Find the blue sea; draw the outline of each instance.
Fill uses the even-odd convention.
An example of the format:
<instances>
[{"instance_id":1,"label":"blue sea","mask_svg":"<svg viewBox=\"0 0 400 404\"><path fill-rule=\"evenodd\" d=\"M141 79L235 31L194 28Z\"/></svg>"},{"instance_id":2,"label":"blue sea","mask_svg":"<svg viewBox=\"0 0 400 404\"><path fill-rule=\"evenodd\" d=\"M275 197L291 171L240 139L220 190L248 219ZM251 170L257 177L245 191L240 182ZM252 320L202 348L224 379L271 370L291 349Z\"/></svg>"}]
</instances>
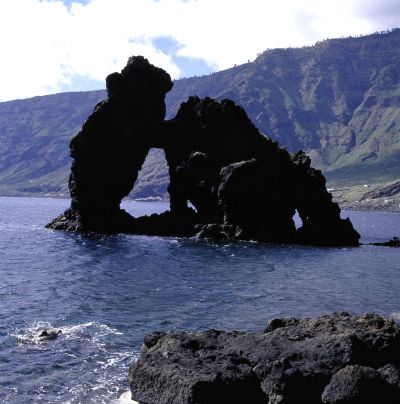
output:
<instances>
[{"instance_id":1,"label":"blue sea","mask_svg":"<svg viewBox=\"0 0 400 404\"><path fill-rule=\"evenodd\" d=\"M272 245L243 242L219 243L189 239L122 235L108 236L82 235L44 229L44 225L70 205L69 200L1 197L0 205L0 403L119 403L128 401L127 371L130 364L138 357L144 335L153 330L202 330L210 327L224 329L262 329L270 318L284 316L312 316L342 310L359 313L372 311L400 319L400 250L364 245L358 248L324 248ZM383 213L343 212L343 217L349 216L362 236L362 242L385 241L400 233L400 215ZM128 202L123 207L136 216L167 210L168 204L160 202ZM57 340L43 342L37 337L44 328L52 328L63 331Z\"/></svg>"}]
</instances>

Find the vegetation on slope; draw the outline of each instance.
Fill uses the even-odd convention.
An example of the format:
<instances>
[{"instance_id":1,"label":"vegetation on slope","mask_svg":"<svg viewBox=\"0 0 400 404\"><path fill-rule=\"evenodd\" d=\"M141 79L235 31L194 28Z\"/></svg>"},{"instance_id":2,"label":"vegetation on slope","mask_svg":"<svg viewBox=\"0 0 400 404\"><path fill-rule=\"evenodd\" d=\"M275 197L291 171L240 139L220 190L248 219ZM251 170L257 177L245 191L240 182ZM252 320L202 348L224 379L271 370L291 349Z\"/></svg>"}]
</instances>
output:
<instances>
[{"instance_id":1,"label":"vegetation on slope","mask_svg":"<svg viewBox=\"0 0 400 404\"><path fill-rule=\"evenodd\" d=\"M85 119L91 112L95 104L105 96L104 90L84 93L65 93L0 103L0 195L42 195L48 193L54 195L67 196L67 182L69 173L70 161L68 143L73 134L77 133Z\"/></svg>"},{"instance_id":2,"label":"vegetation on slope","mask_svg":"<svg viewBox=\"0 0 400 404\"><path fill-rule=\"evenodd\" d=\"M259 55L256 61L206 76L178 80L167 98L168 116L173 117L182 101L190 95L209 96L219 99L230 98L242 105L258 128L292 151L303 149L312 157L314 165L324 170L331 187L342 190L357 187L362 190L368 184L375 189L400 179L400 28L390 32L354 38L326 40L311 47L269 50ZM63 194L67 192L67 180L69 168L68 143L73 134L77 132L95 104L106 95L101 91L80 93L67 93L10 102L0 103L0 195ZM133 193L136 197L165 196L168 175L161 151L156 150L149 155Z\"/></svg>"},{"instance_id":3,"label":"vegetation on slope","mask_svg":"<svg viewBox=\"0 0 400 404\"><path fill-rule=\"evenodd\" d=\"M303 149L312 156L313 164L327 171L334 171L345 167L384 160L394 153L399 154L400 146L400 28L384 34L376 34L363 37L329 40L318 43L313 47L267 50L253 62L205 77L184 79L177 82L168 99L172 113L177 109L179 102L194 92L200 96L209 95L216 98L231 98L244 107L258 128L292 151ZM400 175L400 170L388 175ZM368 168L371 172L375 167L371 164Z\"/></svg>"}]
</instances>

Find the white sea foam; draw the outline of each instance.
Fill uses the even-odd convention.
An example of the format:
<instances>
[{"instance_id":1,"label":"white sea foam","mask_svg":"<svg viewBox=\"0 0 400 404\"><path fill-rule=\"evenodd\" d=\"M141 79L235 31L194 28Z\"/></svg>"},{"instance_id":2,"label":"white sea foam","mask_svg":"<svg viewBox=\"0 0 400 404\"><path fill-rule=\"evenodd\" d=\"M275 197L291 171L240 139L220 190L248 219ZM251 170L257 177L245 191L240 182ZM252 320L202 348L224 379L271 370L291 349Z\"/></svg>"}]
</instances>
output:
<instances>
[{"instance_id":1,"label":"white sea foam","mask_svg":"<svg viewBox=\"0 0 400 404\"><path fill-rule=\"evenodd\" d=\"M44 339L39 337L40 333L44 330L53 331L57 332L60 328L55 328L51 326L49 322L36 322L26 328L22 329L18 329L9 334L13 337L16 338L19 342L29 344L35 344L39 345L46 341Z\"/></svg>"},{"instance_id":2,"label":"white sea foam","mask_svg":"<svg viewBox=\"0 0 400 404\"><path fill-rule=\"evenodd\" d=\"M88 329L95 328L91 333L94 343L101 345L99 339L97 338L111 334L116 335L122 335L123 333L105 324L94 322L88 322L86 323L68 326L64 326L56 327L48 322L38 321L29 325L25 328L15 330L10 335L18 340L22 343L35 344L42 344L47 341L39 337L41 332L44 330L57 332L61 331L60 337L66 340L78 338L82 337Z\"/></svg>"},{"instance_id":3,"label":"white sea foam","mask_svg":"<svg viewBox=\"0 0 400 404\"><path fill-rule=\"evenodd\" d=\"M131 392L129 391L125 391L127 392L122 393L118 400L117 399L116 404L118 403L123 404L127 403L128 404L138 404L140 403L131 399Z\"/></svg>"},{"instance_id":4,"label":"white sea foam","mask_svg":"<svg viewBox=\"0 0 400 404\"><path fill-rule=\"evenodd\" d=\"M122 335L123 333L114 328L111 327L105 324L104 324L97 322L88 322L86 323L70 326L61 327L60 329L64 331L65 329L65 334L70 335L74 335L88 328L92 327L98 329L98 331L97 335L101 336L104 335L112 334L117 335Z\"/></svg>"},{"instance_id":5,"label":"white sea foam","mask_svg":"<svg viewBox=\"0 0 400 404\"><path fill-rule=\"evenodd\" d=\"M393 319L396 323L400 323L400 310L399 312L395 312L390 314L389 317Z\"/></svg>"},{"instance_id":6,"label":"white sea foam","mask_svg":"<svg viewBox=\"0 0 400 404\"><path fill-rule=\"evenodd\" d=\"M96 366L92 368L91 374L97 375L91 382L87 380L80 382L73 386L69 386L69 394L73 397L90 397L90 402L95 402L101 404L140 404L136 401L132 400L130 391L125 391L121 394L121 386L126 386L126 378L129 365L133 362L138 359L138 354L131 351L108 353L106 357L96 361ZM72 401L67 401L66 404L71 404L76 402L74 398ZM89 388L93 394L88 394Z\"/></svg>"}]
</instances>

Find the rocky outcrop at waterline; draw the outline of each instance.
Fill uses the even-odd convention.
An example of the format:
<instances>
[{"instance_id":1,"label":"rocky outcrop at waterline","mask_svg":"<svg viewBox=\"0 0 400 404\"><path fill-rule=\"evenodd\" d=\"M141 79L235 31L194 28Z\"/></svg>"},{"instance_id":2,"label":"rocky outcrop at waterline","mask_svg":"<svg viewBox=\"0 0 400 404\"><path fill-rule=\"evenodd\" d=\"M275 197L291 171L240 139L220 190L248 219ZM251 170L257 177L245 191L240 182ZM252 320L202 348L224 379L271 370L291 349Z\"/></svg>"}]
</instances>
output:
<instances>
[{"instance_id":1,"label":"rocky outcrop at waterline","mask_svg":"<svg viewBox=\"0 0 400 404\"><path fill-rule=\"evenodd\" d=\"M301 403L314 404L327 403L392 404L400 402L400 327L392 320L373 314L356 316L345 313L336 313L316 318L282 318L271 320L263 332L249 332L208 330L203 332L153 332L145 337L140 358L129 370L129 380L132 398L142 404L193 403L204 404L225 403L234 404L251 403L288 404Z\"/></svg>"},{"instance_id":2,"label":"rocky outcrop at waterline","mask_svg":"<svg viewBox=\"0 0 400 404\"><path fill-rule=\"evenodd\" d=\"M54 340L57 339L60 334L62 334L62 330L45 329L43 330L42 330L38 337L40 341Z\"/></svg>"},{"instance_id":3,"label":"rocky outcrop at waterline","mask_svg":"<svg viewBox=\"0 0 400 404\"><path fill-rule=\"evenodd\" d=\"M254 240L264 242L293 243L321 245L359 245L359 235L354 229L349 219L340 219L340 207L332 201L332 195L327 191L323 174L310 166L310 159L302 152L290 154L275 142L261 134L249 119L244 110L230 100L217 101L209 98L201 99L194 95L182 104L175 118L165 121L165 95L173 86L169 75L163 70L152 65L142 57L131 57L122 72L107 76L107 100L98 104L78 134L72 139L70 147L73 160L69 182L71 207L47 226L51 228L75 231L94 231L104 233L152 234L220 239ZM120 202L133 188L142 165L151 147L164 149L169 169L170 183L168 189L170 197L170 212L136 219L120 208ZM296 229L293 218L296 209L302 221L302 228Z\"/></svg>"},{"instance_id":4,"label":"rocky outcrop at waterline","mask_svg":"<svg viewBox=\"0 0 400 404\"><path fill-rule=\"evenodd\" d=\"M400 248L400 238L398 237L393 237L393 238L386 242L381 242L371 243L371 245L379 246L392 247L396 248Z\"/></svg>"}]
</instances>

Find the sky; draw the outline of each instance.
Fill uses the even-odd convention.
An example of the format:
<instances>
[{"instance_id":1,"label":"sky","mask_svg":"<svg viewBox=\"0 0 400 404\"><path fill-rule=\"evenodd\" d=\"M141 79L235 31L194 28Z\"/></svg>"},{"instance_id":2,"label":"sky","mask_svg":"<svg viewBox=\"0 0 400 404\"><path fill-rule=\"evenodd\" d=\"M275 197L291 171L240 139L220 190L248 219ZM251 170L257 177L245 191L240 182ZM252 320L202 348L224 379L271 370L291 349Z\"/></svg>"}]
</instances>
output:
<instances>
[{"instance_id":1,"label":"sky","mask_svg":"<svg viewBox=\"0 0 400 404\"><path fill-rule=\"evenodd\" d=\"M10 100L66 91L81 91L105 88L106 75L124 67L129 56L142 55L148 58L151 63L167 70L173 79L206 74L224 69L253 60L266 49L310 45L324 39L359 35L400 27L400 0L0 0L0 101Z\"/></svg>"}]
</instances>

